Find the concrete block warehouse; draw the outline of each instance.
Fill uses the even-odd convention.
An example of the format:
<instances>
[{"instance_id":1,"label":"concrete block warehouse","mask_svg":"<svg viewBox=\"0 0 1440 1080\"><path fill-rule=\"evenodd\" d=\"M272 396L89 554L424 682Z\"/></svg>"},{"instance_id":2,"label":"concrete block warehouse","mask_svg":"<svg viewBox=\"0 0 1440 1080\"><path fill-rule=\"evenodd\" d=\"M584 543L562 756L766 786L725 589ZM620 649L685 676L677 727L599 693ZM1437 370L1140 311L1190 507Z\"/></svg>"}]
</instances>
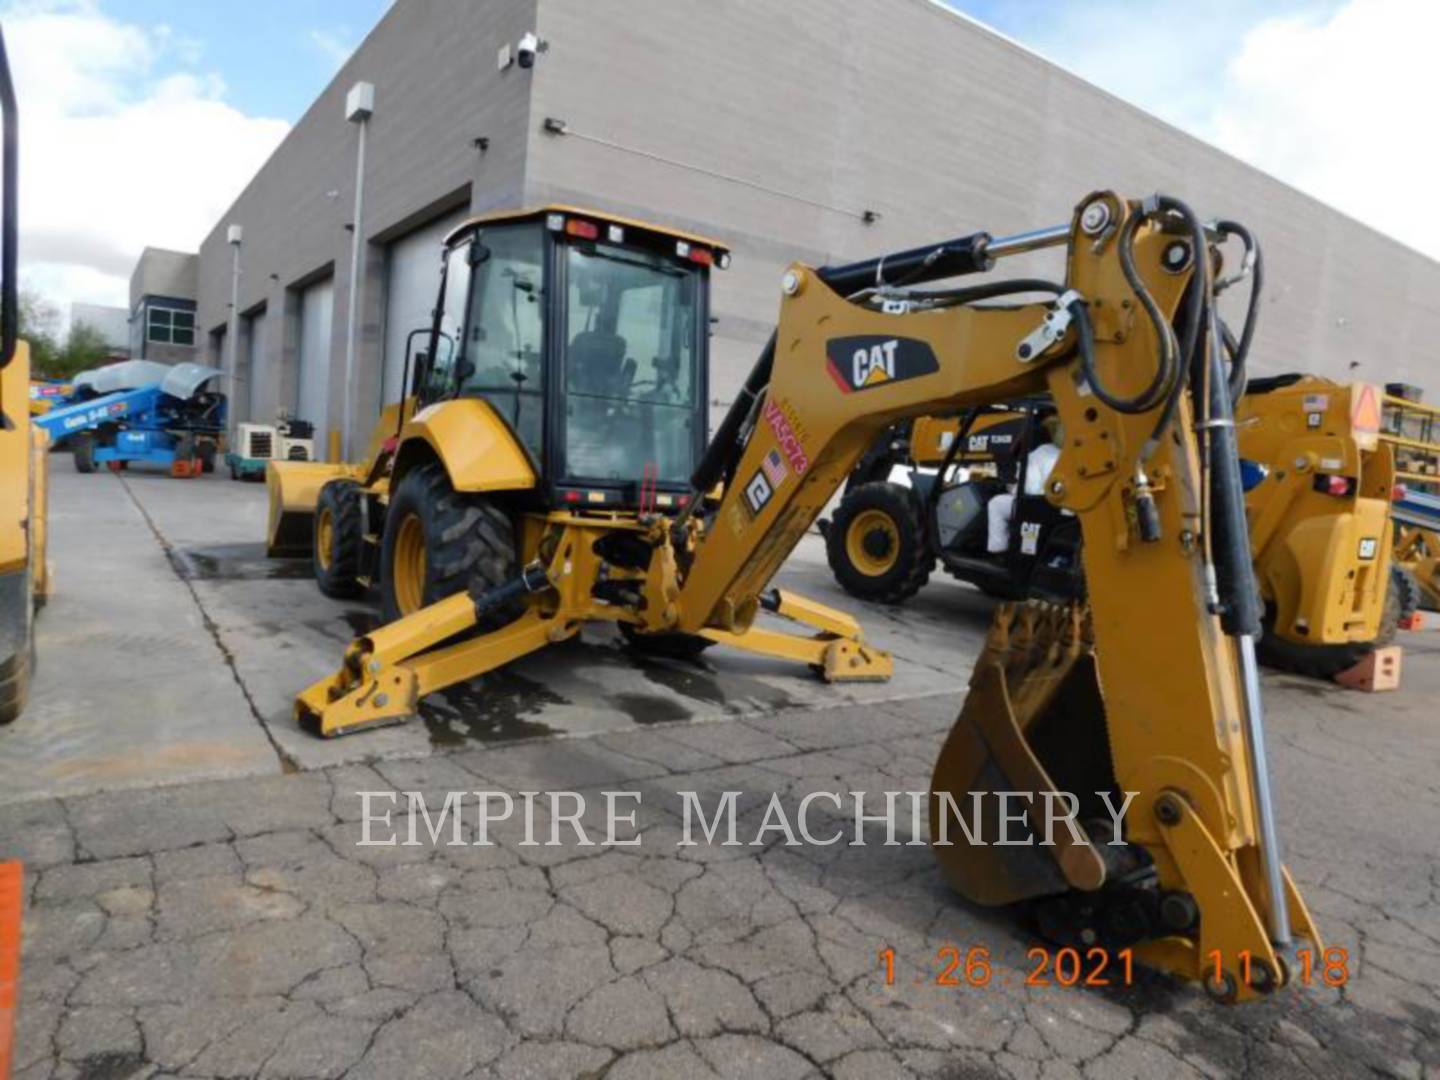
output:
<instances>
[{"instance_id":1,"label":"concrete block warehouse","mask_svg":"<svg viewBox=\"0 0 1440 1080\"><path fill-rule=\"evenodd\" d=\"M729 402L773 325L781 270L792 260L824 265L984 229L997 235L1067 218L1076 196L1097 187L1173 191L1250 222L1262 238L1275 287L1267 294L1254 368L1425 384L1427 351L1440 335L1440 265L1079 79L932 0L744 2L721 5L695 0L645 5L643 18L617 20L607 5L554 0L398 0L207 237L199 250L194 341L197 359L229 367L227 336L235 326L233 418L267 421L281 408L314 424L321 439L350 415L350 443L363 440L383 402L398 396L409 332L429 324L444 234L471 212L553 202L593 206L714 236L734 247L734 267L714 275L712 418ZM353 374L344 377L359 127L346 117L346 94L360 81L375 87L365 157ZM542 48L528 69L516 61L517 44L533 31Z\"/></svg>"}]
</instances>

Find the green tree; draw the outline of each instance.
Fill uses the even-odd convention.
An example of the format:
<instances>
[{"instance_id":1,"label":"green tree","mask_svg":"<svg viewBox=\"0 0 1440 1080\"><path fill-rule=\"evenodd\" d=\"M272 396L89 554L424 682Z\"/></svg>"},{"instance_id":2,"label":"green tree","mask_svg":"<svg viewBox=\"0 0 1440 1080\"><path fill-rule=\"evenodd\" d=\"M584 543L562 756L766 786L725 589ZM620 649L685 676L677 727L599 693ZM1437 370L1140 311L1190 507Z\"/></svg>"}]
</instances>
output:
<instances>
[{"instance_id":1,"label":"green tree","mask_svg":"<svg viewBox=\"0 0 1440 1080\"><path fill-rule=\"evenodd\" d=\"M46 374L50 377L68 379L83 371L102 365L109 359L111 352L102 334L91 325L81 322L72 325L63 350Z\"/></svg>"},{"instance_id":2,"label":"green tree","mask_svg":"<svg viewBox=\"0 0 1440 1080\"><path fill-rule=\"evenodd\" d=\"M19 307L18 334L30 344L32 376L37 378L58 377L49 375L49 371L57 365L62 351L58 338L58 330L60 319L58 308L36 293L22 290L19 297Z\"/></svg>"},{"instance_id":3,"label":"green tree","mask_svg":"<svg viewBox=\"0 0 1440 1080\"><path fill-rule=\"evenodd\" d=\"M39 379L69 380L81 372L104 364L110 356L110 351L100 331L84 322L73 324L62 342L59 331L60 315L55 305L40 295L22 290L19 308L19 335L30 343L32 377Z\"/></svg>"}]
</instances>

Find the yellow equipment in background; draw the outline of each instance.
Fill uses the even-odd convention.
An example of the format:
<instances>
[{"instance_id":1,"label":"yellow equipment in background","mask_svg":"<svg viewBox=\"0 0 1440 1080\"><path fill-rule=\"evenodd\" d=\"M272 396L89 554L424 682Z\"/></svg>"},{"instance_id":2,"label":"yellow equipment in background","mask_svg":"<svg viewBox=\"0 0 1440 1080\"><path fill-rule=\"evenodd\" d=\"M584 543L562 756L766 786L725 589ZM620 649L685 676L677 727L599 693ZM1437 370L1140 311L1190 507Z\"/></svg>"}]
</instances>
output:
<instances>
[{"instance_id":1,"label":"yellow equipment in background","mask_svg":"<svg viewBox=\"0 0 1440 1080\"><path fill-rule=\"evenodd\" d=\"M1380 439L1394 449L1397 461L1396 476L1402 483L1394 509L1396 528L1394 560L1412 579L1419 594L1420 606L1431 611L1440 611L1440 409L1419 401L1419 388L1396 386L1413 397L1387 394L1384 399L1384 424Z\"/></svg>"},{"instance_id":2,"label":"yellow equipment in background","mask_svg":"<svg viewBox=\"0 0 1440 1080\"><path fill-rule=\"evenodd\" d=\"M1216 271L1230 237L1247 247L1238 280L1254 267L1257 247L1242 225L1219 221L1209 235L1185 204L1160 195L1137 203L1103 191L1085 197L1066 224L1009 238L978 234L837 268L789 267L777 330L708 446L703 439L707 266L724 260L719 244L592 212L557 208L469 223L450 236L434 329L415 384L417 408L386 452L390 477L383 488L337 498L325 558L348 580L356 547L379 551L380 589L390 623L350 643L339 669L299 694L296 717L327 735L412 716L423 696L575 635L586 622L616 623L635 642L688 650L713 642L801 655L831 678L879 669L846 616L821 612L769 588L775 573L877 435L905 418L1048 394L1067 437L1044 494L1080 519L1089 605L1002 605L932 779L931 838L948 882L979 904L1035 903L1050 935L1090 946L1129 946L1137 959L1201 982L1221 1001L1253 1000L1290 982L1300 949L1319 955L1321 939L1282 861L1268 778L1255 640L1261 630L1228 384L1243 368L1245 345L1231 349L1215 309ZM921 284L989 270L999 258L1049 247L1066 250L1064 283L1042 284L1045 302L980 304L1037 290L1035 280L921 291ZM1078 799L1054 847L1016 838L1030 827L992 799L1015 791L1034 822ZM766 609L823 625L816 640L779 635L757 621ZM1122 842L1111 845L1100 800L1129 797ZM383 502L383 535L368 513ZM1256 305L1239 340L1249 343Z\"/></svg>"},{"instance_id":3,"label":"yellow equipment in background","mask_svg":"<svg viewBox=\"0 0 1440 1080\"><path fill-rule=\"evenodd\" d=\"M1236 404L1239 449L1252 485L1246 496L1251 548L1267 618L1259 656L1270 665L1326 678L1355 665L1372 649L1388 644L1416 601L1413 579L1391 564L1391 501L1395 472L1391 447L1380 439L1379 389L1368 384L1341 385L1315 376L1289 375L1251 380ZM837 580L853 595L890 604L904 601L925 582L937 560L953 575L996 597L1066 599L1084 592L1077 555L1078 529L1073 519L1053 512L1044 499L1020 494L1015 498L1009 549L993 555L986 551L986 500L1007 489L996 469L1019 476L1053 406L1041 399L959 416L925 416L884 435L856 466L827 535L827 554ZM907 484L890 479L897 466L906 472Z\"/></svg>"},{"instance_id":4,"label":"yellow equipment in background","mask_svg":"<svg viewBox=\"0 0 1440 1080\"><path fill-rule=\"evenodd\" d=\"M1419 606L1428 611L1440 611L1440 531L1421 526L1397 522L1394 560L1396 564L1407 572L1414 581L1418 590Z\"/></svg>"},{"instance_id":5,"label":"yellow equipment in background","mask_svg":"<svg viewBox=\"0 0 1440 1080\"><path fill-rule=\"evenodd\" d=\"M28 693L34 613L50 593L46 559L47 464L48 436L30 423L30 347L18 338L18 191L17 107L3 38L0 34L0 110L3 114L3 159L0 164L3 199L0 227L0 725L12 722L24 708Z\"/></svg>"},{"instance_id":6,"label":"yellow equipment in background","mask_svg":"<svg viewBox=\"0 0 1440 1080\"><path fill-rule=\"evenodd\" d=\"M1381 389L1366 383L1341 384L1316 376L1288 375L1252 380L1236 409L1241 456L1261 469L1263 475L1246 496L1256 573L1266 606L1266 632L1260 643L1261 660L1279 668L1330 678L1360 661L1373 649L1391 643L1403 618L1416 608L1414 581L1392 562L1394 537L1390 506L1395 486L1395 463L1391 448L1379 439Z\"/></svg>"}]
</instances>

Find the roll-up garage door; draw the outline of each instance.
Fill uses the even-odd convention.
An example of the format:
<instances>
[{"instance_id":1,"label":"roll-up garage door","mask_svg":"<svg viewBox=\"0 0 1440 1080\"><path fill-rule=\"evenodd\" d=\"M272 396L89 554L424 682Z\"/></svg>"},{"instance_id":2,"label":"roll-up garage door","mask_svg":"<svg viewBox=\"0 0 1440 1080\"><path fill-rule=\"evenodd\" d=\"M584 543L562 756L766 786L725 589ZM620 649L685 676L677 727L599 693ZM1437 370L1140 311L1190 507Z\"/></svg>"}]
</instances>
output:
<instances>
[{"instance_id":1,"label":"roll-up garage door","mask_svg":"<svg viewBox=\"0 0 1440 1080\"><path fill-rule=\"evenodd\" d=\"M265 407L266 395L264 383L269 374L266 359L266 311L262 311L247 318L248 330L244 360L237 378L245 381L236 391L246 402L244 418L255 423L271 423L274 419Z\"/></svg>"},{"instance_id":2,"label":"roll-up garage door","mask_svg":"<svg viewBox=\"0 0 1440 1080\"><path fill-rule=\"evenodd\" d=\"M316 452L323 452L329 427L329 395L334 291L332 278L306 288L300 298L300 333L296 417L313 425Z\"/></svg>"},{"instance_id":3,"label":"roll-up garage door","mask_svg":"<svg viewBox=\"0 0 1440 1080\"><path fill-rule=\"evenodd\" d=\"M442 242L446 234L465 218L467 211L462 210L445 216L392 243L388 251L382 405L397 401L401 397L407 342L412 330L429 328L438 290ZM422 339L417 337L414 348L424 348Z\"/></svg>"}]
</instances>

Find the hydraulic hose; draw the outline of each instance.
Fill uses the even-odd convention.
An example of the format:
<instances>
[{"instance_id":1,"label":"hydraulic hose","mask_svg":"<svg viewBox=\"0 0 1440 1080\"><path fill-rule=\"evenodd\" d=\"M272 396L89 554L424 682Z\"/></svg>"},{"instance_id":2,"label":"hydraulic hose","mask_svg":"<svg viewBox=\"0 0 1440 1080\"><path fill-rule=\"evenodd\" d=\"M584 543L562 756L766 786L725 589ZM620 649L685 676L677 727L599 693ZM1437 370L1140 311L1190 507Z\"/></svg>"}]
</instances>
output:
<instances>
[{"instance_id":1,"label":"hydraulic hose","mask_svg":"<svg viewBox=\"0 0 1440 1080\"><path fill-rule=\"evenodd\" d=\"M1118 248L1122 270L1128 283L1139 299L1156 332L1161 348L1161 352L1154 379L1139 393L1128 398L1112 391L1101 379L1096 368L1092 327L1087 310L1082 303L1073 304L1070 310L1077 323L1082 374L1096 397L1109 408L1125 414L1135 414L1149 411L1159 404L1170 391L1177 376L1176 345L1170 325L1146 288L1134 265L1133 240L1142 215L1135 214L1127 219L1118 238Z\"/></svg>"},{"instance_id":2,"label":"hydraulic hose","mask_svg":"<svg viewBox=\"0 0 1440 1080\"><path fill-rule=\"evenodd\" d=\"M1219 332L1212 306L1207 351L1209 357L1208 408L1204 425L1210 480L1212 549L1216 570L1222 627L1228 635L1258 637L1261 631L1260 602L1251 553L1233 412Z\"/></svg>"},{"instance_id":3,"label":"hydraulic hose","mask_svg":"<svg viewBox=\"0 0 1440 1080\"><path fill-rule=\"evenodd\" d=\"M1238 343L1228 347L1231 355L1229 383L1232 402L1237 402L1243 394L1247 380L1247 360L1258 321L1259 308L1264 284L1264 265L1262 249L1252 233L1240 223L1229 220L1220 220L1215 223L1215 230L1223 236L1235 236L1240 238L1245 248L1245 262L1251 281L1244 323ZM1222 326L1222 333L1228 337L1230 331Z\"/></svg>"},{"instance_id":4,"label":"hydraulic hose","mask_svg":"<svg viewBox=\"0 0 1440 1080\"><path fill-rule=\"evenodd\" d=\"M1192 257L1192 279L1183 297L1182 332L1178 344L1176 379L1166 399L1164 407L1140 455L1142 466L1153 453L1161 437L1170 424L1187 385L1198 372L1201 356L1202 338L1201 331L1213 302L1207 240L1199 219L1184 202L1168 196L1160 196L1157 201L1159 208L1181 218L1189 228Z\"/></svg>"}]
</instances>

